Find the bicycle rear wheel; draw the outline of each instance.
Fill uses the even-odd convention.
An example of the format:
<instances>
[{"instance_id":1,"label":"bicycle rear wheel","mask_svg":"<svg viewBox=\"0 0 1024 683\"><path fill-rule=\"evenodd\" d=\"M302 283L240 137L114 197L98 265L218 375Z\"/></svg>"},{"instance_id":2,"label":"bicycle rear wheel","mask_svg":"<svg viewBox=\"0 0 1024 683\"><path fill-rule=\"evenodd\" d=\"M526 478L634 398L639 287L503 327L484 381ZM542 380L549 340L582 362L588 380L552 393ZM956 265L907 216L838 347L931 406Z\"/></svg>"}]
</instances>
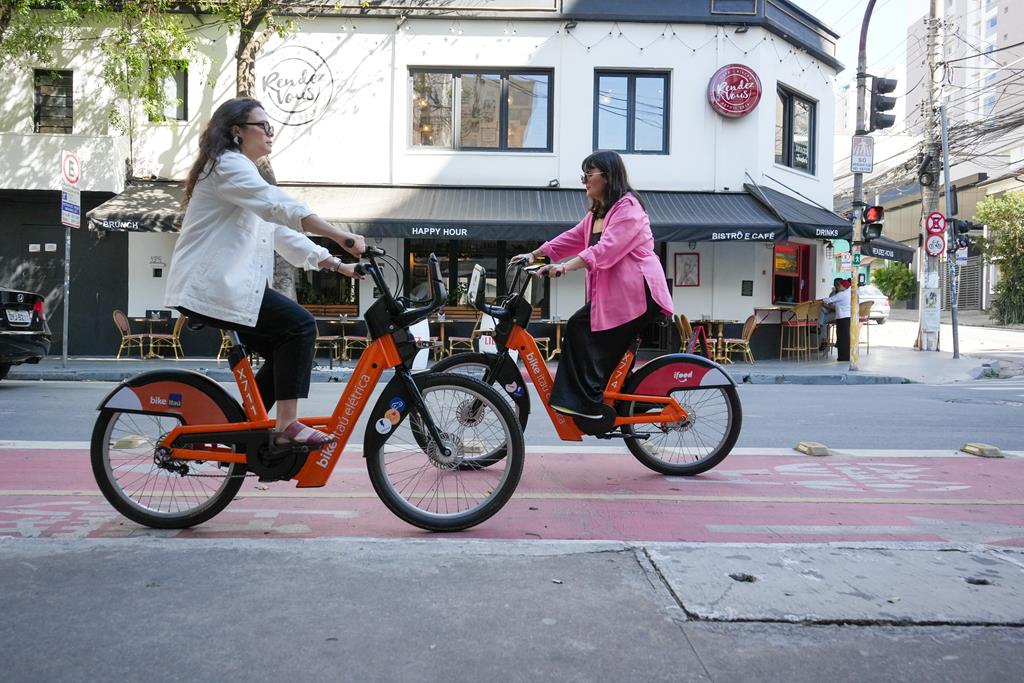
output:
<instances>
[{"instance_id":1,"label":"bicycle rear wheel","mask_svg":"<svg viewBox=\"0 0 1024 683\"><path fill-rule=\"evenodd\" d=\"M444 453L425 432L421 409L414 401L408 401L409 409L397 425L382 424L383 429L392 429L381 439L371 441L365 451L369 476L376 492L391 511L410 524L432 531L457 531L477 525L495 514L511 497L521 476L525 455L522 432L511 407L496 390L465 375L424 373L414 377L423 401L423 406L435 424L448 454ZM474 463L474 454L491 452L502 446L507 454L497 463ZM376 422L371 418L369 428L375 428Z\"/></svg>"},{"instance_id":2,"label":"bicycle rear wheel","mask_svg":"<svg viewBox=\"0 0 1024 683\"><path fill-rule=\"evenodd\" d=\"M713 468L727 456L738 438L741 427L741 408L736 388L732 386L678 389L667 394L675 399L687 412L689 418L679 423L622 425L623 434L646 435L647 439L627 439L626 444L633 455L643 464L653 470L667 475L692 476ZM645 404L631 402L625 405L624 415L630 416L659 412L663 405Z\"/></svg>"},{"instance_id":3,"label":"bicycle rear wheel","mask_svg":"<svg viewBox=\"0 0 1024 683\"><path fill-rule=\"evenodd\" d=\"M158 441L175 427L186 422L181 415L170 412L145 413L106 408L101 411L94 427L91 442L91 463L94 476L103 495L112 506L127 518L152 528L181 529L205 522L223 510L233 499L242 485L246 472L245 464L172 460L157 449ZM222 422L238 422L244 419L239 406L222 405L229 398L206 394L210 408L205 417ZM185 392L196 392L195 384L179 390ZM160 386L167 387L183 386L164 381ZM135 386L137 391L144 391L146 384Z\"/></svg>"}]
</instances>

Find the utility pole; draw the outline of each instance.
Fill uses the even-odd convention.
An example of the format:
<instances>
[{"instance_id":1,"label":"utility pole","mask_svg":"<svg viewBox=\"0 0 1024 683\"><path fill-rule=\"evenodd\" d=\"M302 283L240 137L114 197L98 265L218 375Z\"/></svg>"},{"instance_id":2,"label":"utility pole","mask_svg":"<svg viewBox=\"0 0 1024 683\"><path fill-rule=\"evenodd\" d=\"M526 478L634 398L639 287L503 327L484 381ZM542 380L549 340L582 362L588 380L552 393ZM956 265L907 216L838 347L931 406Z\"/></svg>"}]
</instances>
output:
<instances>
[{"instance_id":1,"label":"utility pole","mask_svg":"<svg viewBox=\"0 0 1024 683\"><path fill-rule=\"evenodd\" d=\"M948 265L948 276L950 287L950 300L952 327L953 359L959 359L958 318L958 290L959 284L957 275L958 265L953 251L956 247L956 221L952 218L953 212L953 201L951 187L947 117L945 103L940 106L941 140L943 157L944 181L944 189L946 200L947 232L947 249L946 254Z\"/></svg>"},{"instance_id":2,"label":"utility pole","mask_svg":"<svg viewBox=\"0 0 1024 683\"><path fill-rule=\"evenodd\" d=\"M930 82L924 112L924 158L929 161L921 171L930 171L932 182L922 188L922 211L920 225L925 240L928 235L924 226L928 215L936 211L938 203L938 188L936 166L941 154L941 146L937 130L936 109L937 93L940 83L936 76L940 45L938 35L940 22L938 18L938 0L930 0L930 9L926 27L927 59ZM919 350L938 351L941 320L941 290L939 284L939 257L929 255L924 252L924 266L919 299L919 332L915 347Z\"/></svg>"}]
</instances>

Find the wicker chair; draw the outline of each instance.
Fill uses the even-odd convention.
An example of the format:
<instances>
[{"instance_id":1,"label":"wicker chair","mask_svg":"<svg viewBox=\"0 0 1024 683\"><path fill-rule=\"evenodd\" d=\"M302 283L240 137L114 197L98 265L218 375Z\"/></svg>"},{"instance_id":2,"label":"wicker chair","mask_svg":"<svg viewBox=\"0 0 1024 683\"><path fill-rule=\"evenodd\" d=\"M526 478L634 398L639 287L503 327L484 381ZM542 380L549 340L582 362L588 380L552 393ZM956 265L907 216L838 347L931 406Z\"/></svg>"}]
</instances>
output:
<instances>
[{"instance_id":1,"label":"wicker chair","mask_svg":"<svg viewBox=\"0 0 1024 683\"><path fill-rule=\"evenodd\" d=\"M121 341L116 357L118 360L125 349L130 350L136 346L140 352L140 359L144 359L144 345L150 335L142 333L137 334L131 332L130 325L127 317L124 312L119 309L115 309L112 313L114 323L121 335Z\"/></svg>"},{"instance_id":2,"label":"wicker chair","mask_svg":"<svg viewBox=\"0 0 1024 683\"><path fill-rule=\"evenodd\" d=\"M723 352L726 357L731 359L732 353L740 353L748 363L754 364L754 358L750 346L750 340L757 326L755 315L751 315L746 320L743 327L740 338L726 338L723 340L724 348Z\"/></svg>"},{"instance_id":3,"label":"wicker chair","mask_svg":"<svg viewBox=\"0 0 1024 683\"><path fill-rule=\"evenodd\" d=\"M150 334L150 353L154 354L158 348L168 348L173 351L176 359L180 359L184 354L180 341L180 336L182 328L187 321L187 317L183 315L179 315L175 322L171 333L166 333Z\"/></svg>"},{"instance_id":4,"label":"wicker chair","mask_svg":"<svg viewBox=\"0 0 1024 683\"><path fill-rule=\"evenodd\" d=\"M864 332L863 336L864 340L857 343L866 345L865 353L870 353L870 311L873 305L874 301L865 301L858 304L858 317L860 325L863 327Z\"/></svg>"},{"instance_id":5,"label":"wicker chair","mask_svg":"<svg viewBox=\"0 0 1024 683\"><path fill-rule=\"evenodd\" d=\"M787 320L783 320L781 327L781 337L779 359L782 360L784 354L795 355L798 361L803 357L809 358L810 353L809 340L809 327L817 324L817 317L812 321L809 316L812 302L808 301L797 304L792 311L792 317Z\"/></svg>"},{"instance_id":6,"label":"wicker chair","mask_svg":"<svg viewBox=\"0 0 1024 683\"><path fill-rule=\"evenodd\" d=\"M447 337L447 354L451 355L458 351L474 351L474 342L481 333L480 329L481 315L478 313L472 330L469 336L451 336Z\"/></svg>"}]
</instances>

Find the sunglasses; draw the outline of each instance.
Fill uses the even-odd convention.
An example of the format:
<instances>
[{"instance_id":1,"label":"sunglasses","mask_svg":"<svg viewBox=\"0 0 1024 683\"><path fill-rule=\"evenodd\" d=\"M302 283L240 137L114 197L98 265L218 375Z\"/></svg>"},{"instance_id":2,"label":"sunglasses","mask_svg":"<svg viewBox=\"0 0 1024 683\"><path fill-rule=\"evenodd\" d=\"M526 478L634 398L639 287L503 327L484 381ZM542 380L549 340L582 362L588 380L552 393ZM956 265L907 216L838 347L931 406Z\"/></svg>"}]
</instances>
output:
<instances>
[{"instance_id":1,"label":"sunglasses","mask_svg":"<svg viewBox=\"0 0 1024 683\"><path fill-rule=\"evenodd\" d=\"M596 175L601 175L604 173L601 171L593 171L588 173L584 173L580 178L582 183L586 184L591 176Z\"/></svg>"},{"instance_id":2,"label":"sunglasses","mask_svg":"<svg viewBox=\"0 0 1024 683\"><path fill-rule=\"evenodd\" d=\"M274 137L274 127L267 121L260 121L258 122L246 122L237 125L242 126L258 126L262 128L267 136Z\"/></svg>"}]
</instances>

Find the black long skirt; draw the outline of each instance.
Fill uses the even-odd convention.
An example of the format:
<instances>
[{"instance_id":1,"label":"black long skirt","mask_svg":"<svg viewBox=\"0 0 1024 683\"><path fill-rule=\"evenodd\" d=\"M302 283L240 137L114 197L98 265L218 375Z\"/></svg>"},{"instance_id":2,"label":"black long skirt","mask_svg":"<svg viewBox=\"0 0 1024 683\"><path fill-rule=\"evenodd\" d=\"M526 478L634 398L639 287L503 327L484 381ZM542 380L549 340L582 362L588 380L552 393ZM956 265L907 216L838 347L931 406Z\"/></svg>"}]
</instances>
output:
<instances>
[{"instance_id":1,"label":"black long skirt","mask_svg":"<svg viewBox=\"0 0 1024 683\"><path fill-rule=\"evenodd\" d=\"M600 415L604 390L613 372L627 350L637 338L645 325L653 321L661 312L661 308L652 298L649 287L645 287L647 310L635 319L612 329L595 332L591 330L591 306L589 302L571 316L565 326L561 346L562 350L549 402L553 406L560 406L585 415Z\"/></svg>"},{"instance_id":2,"label":"black long skirt","mask_svg":"<svg viewBox=\"0 0 1024 683\"><path fill-rule=\"evenodd\" d=\"M837 361L850 361L850 347L851 341L850 318L838 318L835 320L836 334Z\"/></svg>"}]
</instances>

